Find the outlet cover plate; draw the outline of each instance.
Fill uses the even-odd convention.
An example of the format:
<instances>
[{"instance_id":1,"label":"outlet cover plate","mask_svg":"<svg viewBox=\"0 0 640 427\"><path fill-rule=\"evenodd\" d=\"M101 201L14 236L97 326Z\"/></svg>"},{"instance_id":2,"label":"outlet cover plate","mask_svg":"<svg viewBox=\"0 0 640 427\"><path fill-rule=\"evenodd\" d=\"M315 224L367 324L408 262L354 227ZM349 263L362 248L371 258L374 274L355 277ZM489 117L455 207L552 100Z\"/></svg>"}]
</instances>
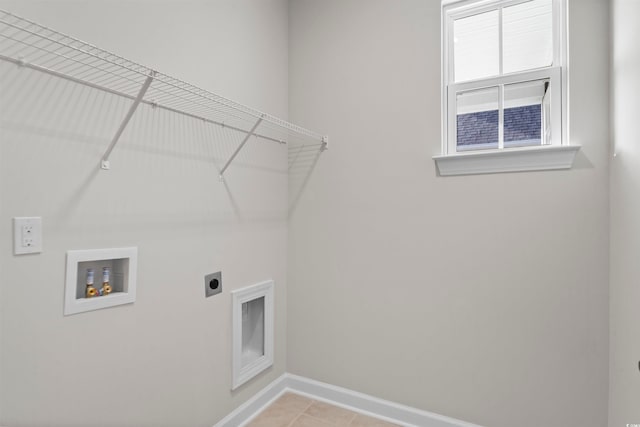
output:
<instances>
[{"instance_id":1,"label":"outlet cover plate","mask_svg":"<svg viewBox=\"0 0 640 427\"><path fill-rule=\"evenodd\" d=\"M13 217L14 229L14 255L18 255L36 253L42 252L42 217Z\"/></svg>"},{"instance_id":2,"label":"outlet cover plate","mask_svg":"<svg viewBox=\"0 0 640 427\"><path fill-rule=\"evenodd\" d=\"M205 285L205 297L209 297L218 294L222 292L222 280L221 271L205 275L204 281Z\"/></svg>"}]
</instances>

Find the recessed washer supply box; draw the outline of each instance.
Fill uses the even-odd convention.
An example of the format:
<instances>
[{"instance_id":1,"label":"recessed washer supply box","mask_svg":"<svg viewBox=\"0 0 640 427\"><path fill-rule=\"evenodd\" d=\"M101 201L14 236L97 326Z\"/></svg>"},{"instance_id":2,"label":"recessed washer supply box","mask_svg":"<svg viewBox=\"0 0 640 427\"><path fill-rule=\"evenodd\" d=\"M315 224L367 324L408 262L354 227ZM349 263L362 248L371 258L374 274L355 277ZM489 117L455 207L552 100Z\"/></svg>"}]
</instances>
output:
<instances>
[{"instance_id":1,"label":"recessed washer supply box","mask_svg":"<svg viewBox=\"0 0 640 427\"><path fill-rule=\"evenodd\" d=\"M126 248L118 248L83 250L73 250L67 251L64 315L70 315L134 302L136 298L137 253L137 247L128 247ZM110 274L109 283L112 289L111 294L86 298L86 281L88 268L94 270L94 287L101 288L102 284L102 272L105 267L109 268Z\"/></svg>"}]
</instances>

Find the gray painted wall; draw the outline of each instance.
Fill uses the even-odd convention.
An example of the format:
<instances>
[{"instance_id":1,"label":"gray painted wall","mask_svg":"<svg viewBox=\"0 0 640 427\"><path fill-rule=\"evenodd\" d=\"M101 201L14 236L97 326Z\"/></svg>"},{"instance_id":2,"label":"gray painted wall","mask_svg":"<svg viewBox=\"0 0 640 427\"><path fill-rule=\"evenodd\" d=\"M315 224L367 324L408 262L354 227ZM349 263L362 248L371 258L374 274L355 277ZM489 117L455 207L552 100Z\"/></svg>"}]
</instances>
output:
<instances>
[{"instance_id":1,"label":"gray painted wall","mask_svg":"<svg viewBox=\"0 0 640 427\"><path fill-rule=\"evenodd\" d=\"M298 0L290 2L290 118L310 127L320 127L331 136L330 150L323 155L291 213L289 228L288 371L391 400L492 427L600 427L607 424L608 352L608 38L608 2L603 0L570 1L570 142L582 145L573 170L440 178L430 157L440 153L440 9L438 1L402 0Z\"/></svg>"},{"instance_id":2,"label":"gray painted wall","mask_svg":"<svg viewBox=\"0 0 640 427\"><path fill-rule=\"evenodd\" d=\"M331 134L331 150L292 176L288 260L285 153L272 146L252 145L228 171L227 185L219 185L215 166L220 167L238 141L212 128L142 108L112 157L113 170L98 173L94 167L123 115L128 102L0 63L0 425L211 425L285 370L488 426L601 426L607 423L608 310L608 6L605 0L571 0L571 143L583 145L573 171L437 178L431 156L440 152L440 2L414 0L297 0L289 2L291 37L287 37L287 2L280 1L103 2L1 0L0 6L278 116L287 116L288 100L291 119ZM630 141L612 167L612 427L634 415L637 383L630 383L634 262L626 254L637 253L628 230L634 228L635 204L621 194L634 186L632 119L615 127L618 141ZM132 306L62 317L65 250L136 245L140 250L138 301ZM273 369L236 393L230 393L230 290L272 277L276 280L276 363ZM43 215L45 253L22 257L11 256L11 217ZM201 275L221 268L224 273L224 294L207 301L203 298ZM615 0L620 30L636 41L631 1ZM632 113L636 101L617 86L617 100ZM633 75L616 76L617 81L636 84ZM115 409L100 411L99 403L107 400Z\"/></svg>"},{"instance_id":3,"label":"gray painted wall","mask_svg":"<svg viewBox=\"0 0 640 427\"><path fill-rule=\"evenodd\" d=\"M610 403L609 426L614 427L640 423L640 376L637 363L640 359L640 319L638 305L640 298L640 266L636 258L640 250L640 201L637 196L640 183L640 171L638 167L640 160L639 138L640 132L640 54L638 17L640 17L640 2L633 0L613 0L612 5L612 21L613 49L611 74L612 82L612 126L616 156L611 161L611 203L610 304L611 317L610 330Z\"/></svg>"},{"instance_id":4,"label":"gray painted wall","mask_svg":"<svg viewBox=\"0 0 640 427\"><path fill-rule=\"evenodd\" d=\"M227 171L226 185L218 182L218 170L239 143L239 137L185 118L141 106L112 155L112 171L97 171L99 160L129 106L128 101L7 64L0 64L1 103L0 184L1 347L0 354L0 425L95 426L210 426L285 371L287 202L286 147L251 142ZM286 1L219 0L182 2L114 1L1 1L1 7L221 94L282 117L287 117L288 6ZM65 252L70 249L122 247L131 245L139 247L137 303L63 318ZM276 343L274 368L231 394L231 290L270 278L276 281ZM15 216L43 216L44 252L38 255L12 256L11 218ZM205 301L203 274L223 270L224 293Z\"/></svg>"}]
</instances>

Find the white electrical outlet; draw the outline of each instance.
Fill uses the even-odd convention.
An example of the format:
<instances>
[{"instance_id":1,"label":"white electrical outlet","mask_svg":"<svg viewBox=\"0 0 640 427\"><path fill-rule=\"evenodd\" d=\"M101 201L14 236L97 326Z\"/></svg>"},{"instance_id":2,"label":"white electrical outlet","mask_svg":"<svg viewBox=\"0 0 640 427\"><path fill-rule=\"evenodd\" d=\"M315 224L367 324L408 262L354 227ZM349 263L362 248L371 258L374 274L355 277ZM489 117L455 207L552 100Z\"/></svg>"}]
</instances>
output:
<instances>
[{"instance_id":1,"label":"white electrical outlet","mask_svg":"<svg viewBox=\"0 0 640 427\"><path fill-rule=\"evenodd\" d=\"M42 252L42 217L14 217L14 254L17 255L34 253L38 253Z\"/></svg>"},{"instance_id":2,"label":"white electrical outlet","mask_svg":"<svg viewBox=\"0 0 640 427\"><path fill-rule=\"evenodd\" d=\"M25 247L32 247L34 242L33 239L33 225L28 224L30 225L23 225L22 228L22 246Z\"/></svg>"}]
</instances>

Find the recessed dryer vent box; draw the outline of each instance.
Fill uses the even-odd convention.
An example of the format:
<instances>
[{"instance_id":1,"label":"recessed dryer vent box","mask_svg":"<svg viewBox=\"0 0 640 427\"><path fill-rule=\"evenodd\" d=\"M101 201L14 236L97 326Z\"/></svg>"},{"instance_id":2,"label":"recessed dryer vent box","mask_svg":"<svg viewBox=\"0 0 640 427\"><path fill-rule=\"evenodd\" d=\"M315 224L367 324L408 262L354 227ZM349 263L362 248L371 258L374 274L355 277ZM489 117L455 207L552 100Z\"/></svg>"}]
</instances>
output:
<instances>
[{"instance_id":1,"label":"recessed dryer vent box","mask_svg":"<svg viewBox=\"0 0 640 427\"><path fill-rule=\"evenodd\" d=\"M233 372L232 391L272 365L274 352L273 345L274 334L273 297L274 282L272 280L237 290L232 292L233 330Z\"/></svg>"},{"instance_id":2,"label":"recessed dryer vent box","mask_svg":"<svg viewBox=\"0 0 640 427\"><path fill-rule=\"evenodd\" d=\"M120 248L85 250L72 250L67 252L67 258L64 314L68 315L110 307L123 304L133 303L136 298L137 247ZM103 286L103 270L106 266L109 270L109 284L112 292L108 294L87 297L86 291L87 287L87 273L89 269L93 270L94 289L100 290Z\"/></svg>"}]
</instances>

